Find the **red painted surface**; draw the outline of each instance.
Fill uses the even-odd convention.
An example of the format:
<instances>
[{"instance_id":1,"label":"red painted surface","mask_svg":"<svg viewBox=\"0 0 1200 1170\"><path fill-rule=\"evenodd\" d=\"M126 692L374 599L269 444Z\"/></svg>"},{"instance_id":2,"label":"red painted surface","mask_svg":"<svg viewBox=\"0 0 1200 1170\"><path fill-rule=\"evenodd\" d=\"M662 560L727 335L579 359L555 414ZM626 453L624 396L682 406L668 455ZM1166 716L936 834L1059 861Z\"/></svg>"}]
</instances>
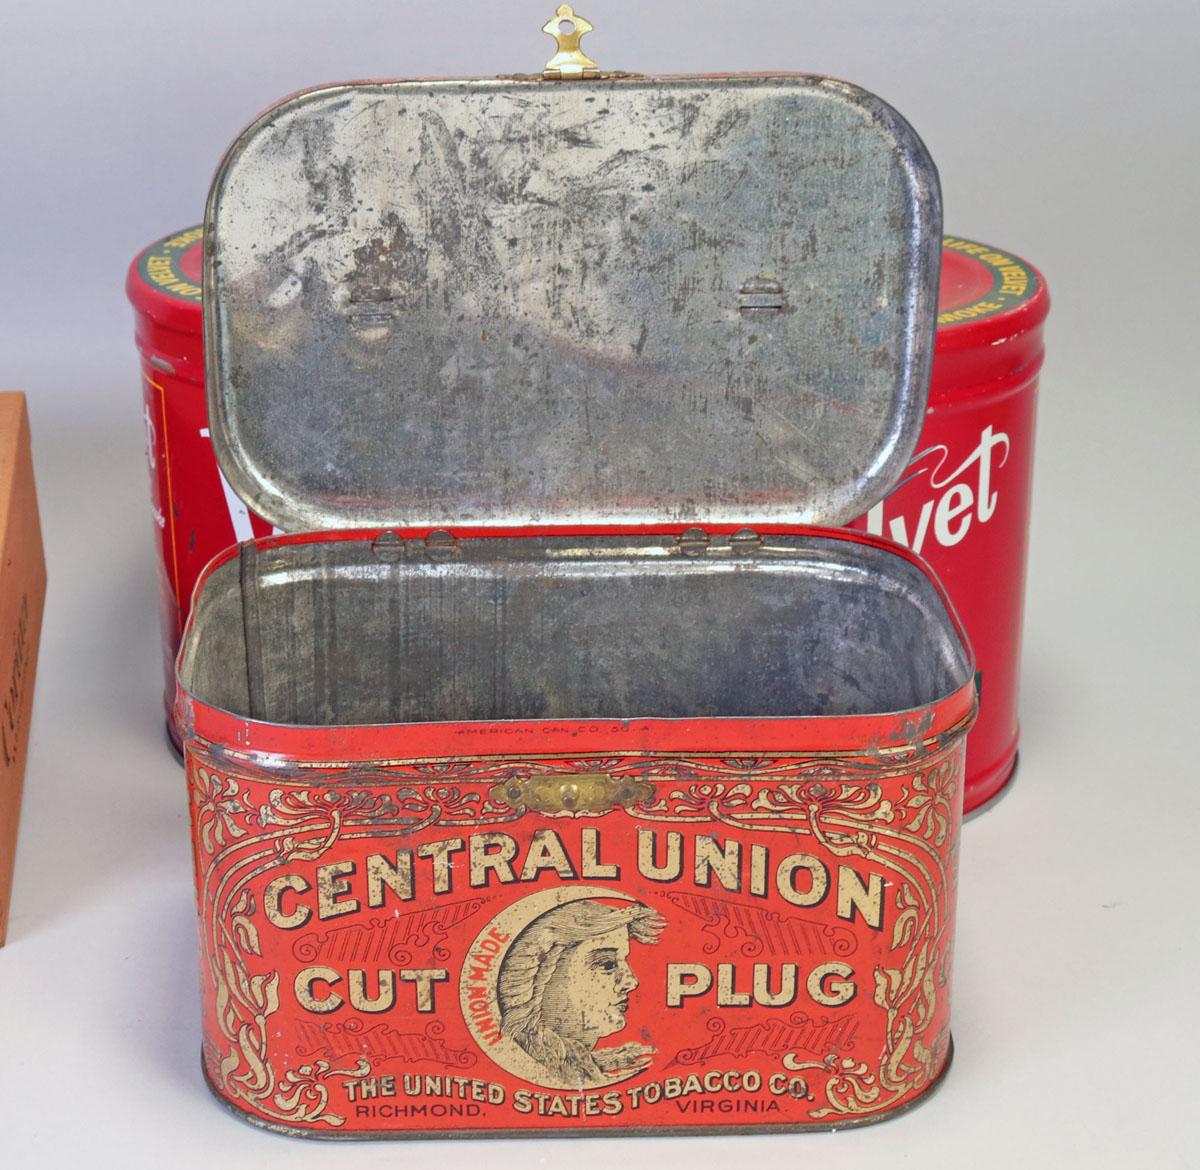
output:
<instances>
[{"instance_id":1,"label":"red painted surface","mask_svg":"<svg viewBox=\"0 0 1200 1170\"><path fill-rule=\"evenodd\" d=\"M980 714L968 747L965 806L968 813L998 793L1013 773L1019 738L1018 709L1021 640L1038 377L1043 357L1043 325L1050 303L1043 278L1026 262L991 247L948 236L944 249L938 330L928 411L916 453L902 482L856 526L893 539L921 553L945 586L969 635L981 674Z\"/></svg>"},{"instance_id":2,"label":"red painted surface","mask_svg":"<svg viewBox=\"0 0 1200 1170\"><path fill-rule=\"evenodd\" d=\"M212 557L232 543L272 532L271 526L248 512L222 478L208 436L204 378L200 277L202 266L201 228L184 230L147 248L130 266L125 289L135 309L135 338L140 353L147 457L150 471L152 516L157 534L163 662L166 690L164 701L169 714L174 698L174 660L198 576ZM168 716L167 728L178 745L178 736Z\"/></svg>"}]
</instances>

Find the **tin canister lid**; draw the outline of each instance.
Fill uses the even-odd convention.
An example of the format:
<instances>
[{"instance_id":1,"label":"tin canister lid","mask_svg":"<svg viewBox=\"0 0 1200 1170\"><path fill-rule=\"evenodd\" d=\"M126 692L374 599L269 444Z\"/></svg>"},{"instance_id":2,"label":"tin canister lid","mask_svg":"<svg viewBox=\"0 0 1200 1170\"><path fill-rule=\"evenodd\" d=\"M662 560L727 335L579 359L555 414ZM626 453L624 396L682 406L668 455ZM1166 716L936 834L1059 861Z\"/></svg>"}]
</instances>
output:
<instances>
[{"instance_id":1,"label":"tin canister lid","mask_svg":"<svg viewBox=\"0 0 1200 1170\"><path fill-rule=\"evenodd\" d=\"M127 274L126 292L135 310L165 328L194 333L200 328L202 291L203 251L203 228L197 226L173 233L148 246L134 259Z\"/></svg>"},{"instance_id":2,"label":"tin canister lid","mask_svg":"<svg viewBox=\"0 0 1200 1170\"><path fill-rule=\"evenodd\" d=\"M944 237L939 297L937 351L988 344L1043 323L1049 308L1049 299L1044 278L1031 264L1009 251L987 244L950 235Z\"/></svg>"},{"instance_id":3,"label":"tin canister lid","mask_svg":"<svg viewBox=\"0 0 1200 1170\"><path fill-rule=\"evenodd\" d=\"M987 244L954 236L944 237L935 362L930 397L931 407L981 392L1003 380L1028 373L1040 364L1043 354L1042 328L1049 309L1049 296L1043 275L1030 263L1010 251Z\"/></svg>"},{"instance_id":4,"label":"tin canister lid","mask_svg":"<svg viewBox=\"0 0 1200 1170\"><path fill-rule=\"evenodd\" d=\"M933 350L940 246L940 199L935 169L914 131L880 99L839 81L787 75L700 78L361 83L309 91L268 110L232 147L215 179L206 216L205 320L210 424L221 468L244 502L280 528L647 523L839 523L862 513L886 493L908 462L923 420Z\"/></svg>"}]
</instances>

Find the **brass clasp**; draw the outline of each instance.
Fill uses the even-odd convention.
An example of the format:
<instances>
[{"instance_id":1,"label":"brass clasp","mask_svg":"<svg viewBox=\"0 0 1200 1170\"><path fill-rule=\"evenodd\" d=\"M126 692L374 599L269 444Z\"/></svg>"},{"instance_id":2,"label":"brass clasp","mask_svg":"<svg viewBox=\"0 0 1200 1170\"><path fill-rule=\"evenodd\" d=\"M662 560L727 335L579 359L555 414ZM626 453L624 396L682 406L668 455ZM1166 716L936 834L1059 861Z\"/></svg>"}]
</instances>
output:
<instances>
[{"instance_id":1,"label":"brass clasp","mask_svg":"<svg viewBox=\"0 0 1200 1170\"><path fill-rule=\"evenodd\" d=\"M647 781L630 777L615 777L605 773L577 773L569 775L553 774L511 779L496 785L490 791L490 798L498 804L521 810L535 811L550 816L565 816L596 815L618 807L628 809L653 797L655 787Z\"/></svg>"},{"instance_id":2,"label":"brass clasp","mask_svg":"<svg viewBox=\"0 0 1200 1170\"><path fill-rule=\"evenodd\" d=\"M600 77L599 66L580 49L581 37L594 29L586 19L576 15L570 4L560 4L555 15L543 27L542 31L556 39L558 51L547 63L543 71L543 78L551 80L560 80Z\"/></svg>"}]
</instances>

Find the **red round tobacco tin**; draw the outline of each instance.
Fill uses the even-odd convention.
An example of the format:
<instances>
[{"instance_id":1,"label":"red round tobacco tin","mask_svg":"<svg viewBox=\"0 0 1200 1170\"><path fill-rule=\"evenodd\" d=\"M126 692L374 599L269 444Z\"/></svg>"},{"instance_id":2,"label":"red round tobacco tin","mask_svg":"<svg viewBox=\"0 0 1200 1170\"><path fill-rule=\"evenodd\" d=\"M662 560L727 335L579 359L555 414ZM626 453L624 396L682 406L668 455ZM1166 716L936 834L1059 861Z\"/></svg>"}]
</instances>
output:
<instances>
[{"instance_id":1,"label":"red round tobacco tin","mask_svg":"<svg viewBox=\"0 0 1200 1170\"><path fill-rule=\"evenodd\" d=\"M924 557L947 589L970 637L981 675L980 712L968 744L965 807L970 813L1002 791L1015 770L1019 737L1018 707L1021 640L1038 380L1044 354L1043 327L1050 305L1044 278L1033 266L1006 250L949 235L944 238L935 357L925 425L909 468L893 491L854 526L897 541Z\"/></svg>"},{"instance_id":2,"label":"red round tobacco tin","mask_svg":"<svg viewBox=\"0 0 1200 1170\"><path fill-rule=\"evenodd\" d=\"M936 342L929 405L910 471L884 502L854 524L912 547L928 561L945 584L971 638L982 677L981 710L967 750L965 809L974 811L1001 790L1014 770L1019 737L1018 708L1021 631L1037 385L1043 354L1043 324L1050 304L1044 280L1034 267L1007 250L948 235L943 242ZM174 660L197 576L212 557L235 542L269 534L273 527L248 509L219 473L209 437L203 370L201 294L202 229L194 226L147 247L132 264L126 288L137 312L137 339L141 354L155 525L158 535L168 727L174 699Z\"/></svg>"}]
</instances>

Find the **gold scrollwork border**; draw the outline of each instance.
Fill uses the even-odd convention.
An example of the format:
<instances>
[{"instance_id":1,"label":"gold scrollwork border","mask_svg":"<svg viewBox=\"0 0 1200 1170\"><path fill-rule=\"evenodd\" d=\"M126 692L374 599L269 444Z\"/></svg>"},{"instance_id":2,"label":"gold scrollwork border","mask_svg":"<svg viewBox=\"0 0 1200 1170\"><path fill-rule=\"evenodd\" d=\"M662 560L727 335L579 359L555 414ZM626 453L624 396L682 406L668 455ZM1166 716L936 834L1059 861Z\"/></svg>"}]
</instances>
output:
<instances>
[{"instance_id":1,"label":"gold scrollwork border","mask_svg":"<svg viewBox=\"0 0 1200 1170\"><path fill-rule=\"evenodd\" d=\"M874 968L873 1001L885 1016L884 1042L876 1066L833 1051L819 1061L803 1060L795 1053L781 1058L785 1069L808 1073L804 1087L820 1089L824 1103L810 1114L816 1121L888 1111L935 1080L950 1046L948 1028L927 1036L949 978L950 913L947 903L953 892L961 792L962 751L938 757L907 777L897 796L887 799L879 782L846 781L835 767L808 769L808 779L757 790L750 783L697 785L673 791L652 807L637 810L642 819L714 821L736 828L811 835L835 857L867 859L896 875L896 917L892 927L891 950L898 955L894 963Z\"/></svg>"},{"instance_id":2,"label":"gold scrollwork border","mask_svg":"<svg viewBox=\"0 0 1200 1170\"><path fill-rule=\"evenodd\" d=\"M278 774L215 758L202 750L189 752L188 772L194 825L204 959L215 993L216 1020L224 1045L205 1051L209 1075L225 1097L244 1102L274 1122L342 1127L346 1119L330 1108L328 1081L367 1077L372 1069L364 1058L344 1068L320 1059L279 1074L269 1058L268 1020L279 1008L279 972L251 974L249 959L262 956L250 883L271 870L297 860L317 860L340 839L410 835L435 825L472 826L516 821L526 810L495 801L489 792L464 792L461 783L501 783L512 776L599 771L652 778L656 788L634 808L604 814L678 823L718 822L742 830L809 834L836 857L867 859L896 874L896 915L890 936L895 963L875 967L873 1001L885 1014L885 1041L874 1065L833 1051L817 1062L787 1053L781 1061L822 1096L813 1120L860 1117L891 1109L935 1080L948 1048L948 1031L927 1035L949 975L949 915L961 804L962 741L946 743L919 763L784 756L745 758L643 757L563 760L497 759L410 763L404 767L357 766L313 789L277 783ZM250 794L261 785L274 785L260 802ZM884 779L899 781L885 798Z\"/></svg>"}]
</instances>

